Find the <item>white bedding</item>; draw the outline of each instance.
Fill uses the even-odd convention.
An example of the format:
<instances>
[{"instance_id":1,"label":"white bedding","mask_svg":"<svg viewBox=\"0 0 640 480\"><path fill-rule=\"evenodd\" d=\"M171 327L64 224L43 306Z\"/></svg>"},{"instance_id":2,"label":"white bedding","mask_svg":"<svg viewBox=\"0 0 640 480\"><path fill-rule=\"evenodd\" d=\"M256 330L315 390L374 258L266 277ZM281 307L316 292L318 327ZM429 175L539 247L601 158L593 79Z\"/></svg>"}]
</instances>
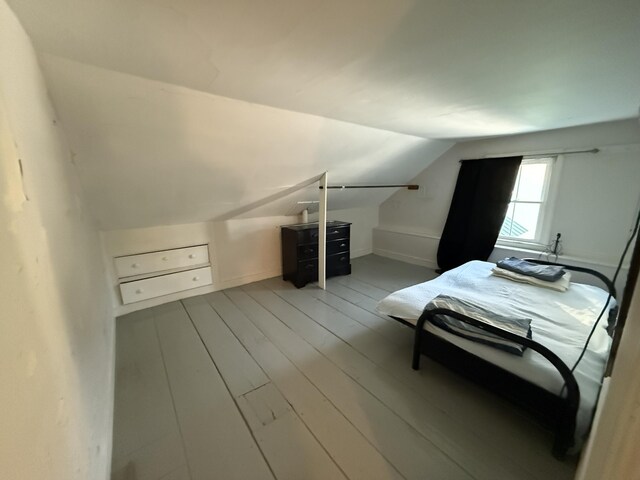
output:
<instances>
[{"instance_id":1,"label":"white bedding","mask_svg":"<svg viewBox=\"0 0 640 480\"><path fill-rule=\"evenodd\" d=\"M605 291L597 287L573 283L565 293L518 283L491 275L491 270L496 264L479 261L473 261L447 272L431 281L409 287L392 293L378 304L378 311L383 314L403 319L415 325L426 304L438 295L443 294L466 300L507 317L531 319L532 338L552 351L571 368L577 359L593 324L603 307L608 295ZM424 328L467 351L509 371L555 394L559 394L563 385L562 377L546 359L531 349L526 350L522 358L451 334L427 322ZM574 375L579 385L581 401L577 419L576 440L578 447L589 426L599 391L612 340L605 331L609 315L605 312ZM610 307L616 305L612 299Z\"/></svg>"}]
</instances>

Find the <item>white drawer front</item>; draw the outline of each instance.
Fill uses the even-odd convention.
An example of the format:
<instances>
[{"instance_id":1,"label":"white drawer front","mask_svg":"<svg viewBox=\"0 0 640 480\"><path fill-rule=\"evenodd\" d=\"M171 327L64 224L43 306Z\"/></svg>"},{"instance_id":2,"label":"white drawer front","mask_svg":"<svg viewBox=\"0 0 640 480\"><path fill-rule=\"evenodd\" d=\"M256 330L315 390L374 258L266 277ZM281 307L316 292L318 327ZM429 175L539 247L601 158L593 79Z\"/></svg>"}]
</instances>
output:
<instances>
[{"instance_id":1,"label":"white drawer front","mask_svg":"<svg viewBox=\"0 0 640 480\"><path fill-rule=\"evenodd\" d=\"M123 304L128 304L147 299L165 295L198 287L211 284L212 282L212 272L210 267L202 268L154 277L120 284L120 288L123 302Z\"/></svg>"},{"instance_id":2,"label":"white drawer front","mask_svg":"<svg viewBox=\"0 0 640 480\"><path fill-rule=\"evenodd\" d=\"M168 250L143 254L119 257L115 258L115 265L117 274L119 278L156 272L173 269L205 264L209 263L208 249L206 245Z\"/></svg>"}]
</instances>

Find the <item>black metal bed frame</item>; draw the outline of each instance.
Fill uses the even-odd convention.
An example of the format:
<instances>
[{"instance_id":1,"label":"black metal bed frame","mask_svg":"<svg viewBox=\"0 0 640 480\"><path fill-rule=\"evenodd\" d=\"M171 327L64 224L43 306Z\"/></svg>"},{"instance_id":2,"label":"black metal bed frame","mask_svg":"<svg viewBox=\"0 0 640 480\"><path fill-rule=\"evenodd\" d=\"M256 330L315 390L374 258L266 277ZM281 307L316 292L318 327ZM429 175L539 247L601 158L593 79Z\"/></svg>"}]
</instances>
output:
<instances>
[{"instance_id":1,"label":"black metal bed frame","mask_svg":"<svg viewBox=\"0 0 640 480\"><path fill-rule=\"evenodd\" d=\"M415 326L401 319L395 318L415 329L412 368L417 371L420 366L420 355L424 354L469 379L484 386L518 404L533 414L546 426L555 431L555 436L552 452L556 458L563 459L574 443L576 420L580 399L579 386L570 368L554 353L546 347L531 339L517 335L448 309L441 308L423 311ZM512 373L458 347L438 336L424 330L424 324L437 315L446 315L500 337L532 349L547 359L559 372L565 383L565 396L554 394ZM589 274L595 276L605 284L611 296L616 297L615 285L605 276L596 270L533 259L526 259L531 262L547 265L559 265L567 270ZM610 312L608 332L610 336L615 328L615 312Z\"/></svg>"}]
</instances>

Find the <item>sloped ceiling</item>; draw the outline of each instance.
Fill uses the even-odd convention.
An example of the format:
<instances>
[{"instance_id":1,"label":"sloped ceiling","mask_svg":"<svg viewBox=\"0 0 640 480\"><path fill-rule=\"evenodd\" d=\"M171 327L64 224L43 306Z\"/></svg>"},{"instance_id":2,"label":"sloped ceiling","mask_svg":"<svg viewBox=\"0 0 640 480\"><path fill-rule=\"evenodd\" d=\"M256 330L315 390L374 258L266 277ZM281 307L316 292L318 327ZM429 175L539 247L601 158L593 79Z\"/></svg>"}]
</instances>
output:
<instances>
[{"instance_id":1,"label":"sloped ceiling","mask_svg":"<svg viewBox=\"0 0 640 480\"><path fill-rule=\"evenodd\" d=\"M485 0L120 0L98 1L76 0L8 0L41 51L109 69L224 96L403 133L433 138L461 138L545 130L631 117L637 113L637 91L640 68L640 3L636 0L547 0L525 1Z\"/></svg>"},{"instance_id":2,"label":"sloped ceiling","mask_svg":"<svg viewBox=\"0 0 640 480\"><path fill-rule=\"evenodd\" d=\"M318 199L317 186L295 191L326 170L335 183L405 183L452 146L451 142L416 137L230 99L45 55L41 62L59 115L73 151L72 156L87 194L91 209L104 230L224 219L241 216L286 215L297 200ZM393 190L378 190L339 192L331 195L330 207L334 209L378 205L392 194Z\"/></svg>"},{"instance_id":3,"label":"sloped ceiling","mask_svg":"<svg viewBox=\"0 0 640 480\"><path fill-rule=\"evenodd\" d=\"M371 183L406 182L453 144L450 140L538 131L636 116L640 71L640 2L634 0L503 1L419 0L232 0L8 0L41 54L43 70L93 210L103 229L124 228L241 216L285 214L297 200L315 196L313 189L291 192L327 169L333 183ZM333 193L330 206L334 208L379 204L394 192L382 191Z\"/></svg>"}]
</instances>

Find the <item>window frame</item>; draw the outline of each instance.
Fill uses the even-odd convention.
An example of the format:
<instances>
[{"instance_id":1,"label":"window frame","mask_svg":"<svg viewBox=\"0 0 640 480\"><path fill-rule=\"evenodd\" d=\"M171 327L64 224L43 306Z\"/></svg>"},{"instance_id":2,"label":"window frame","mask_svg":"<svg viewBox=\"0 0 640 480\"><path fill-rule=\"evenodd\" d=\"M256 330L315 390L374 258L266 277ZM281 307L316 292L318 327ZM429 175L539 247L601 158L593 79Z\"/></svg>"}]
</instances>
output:
<instances>
[{"instance_id":1,"label":"window frame","mask_svg":"<svg viewBox=\"0 0 640 480\"><path fill-rule=\"evenodd\" d=\"M524 239L516 237L504 236L499 235L496 244L501 246L530 248L540 250L547 246L549 243L553 209L556 198L561 160L561 156L543 155L535 156L531 155L523 158L521 165L545 163L547 165L541 201L513 201L516 203L531 204L535 203L540 205L540 211L537 220L535 234L533 239ZM511 199L508 204L511 205Z\"/></svg>"}]
</instances>

